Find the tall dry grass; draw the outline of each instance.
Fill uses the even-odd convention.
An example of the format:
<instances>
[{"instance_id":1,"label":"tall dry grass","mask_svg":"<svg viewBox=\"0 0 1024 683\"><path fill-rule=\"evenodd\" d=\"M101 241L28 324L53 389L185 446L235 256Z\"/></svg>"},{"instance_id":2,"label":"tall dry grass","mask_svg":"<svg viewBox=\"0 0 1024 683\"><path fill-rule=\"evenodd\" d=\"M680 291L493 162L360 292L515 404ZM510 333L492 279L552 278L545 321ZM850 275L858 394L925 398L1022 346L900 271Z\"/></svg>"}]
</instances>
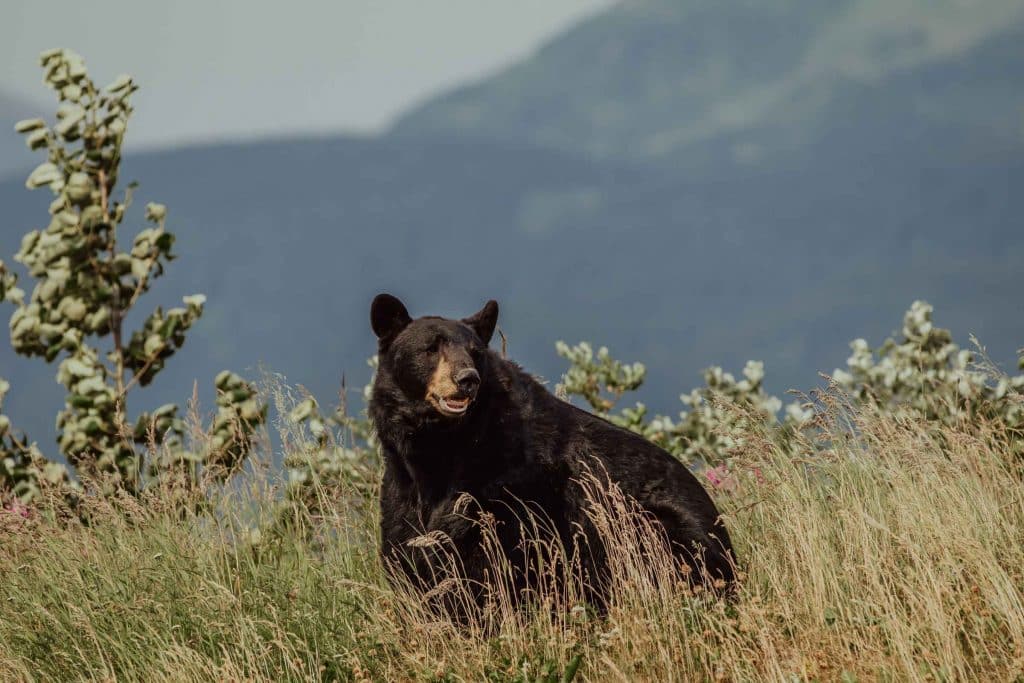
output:
<instances>
[{"instance_id":1,"label":"tall dry grass","mask_svg":"<svg viewBox=\"0 0 1024 683\"><path fill-rule=\"evenodd\" d=\"M148 499L89 500L90 527L51 519L39 512L0 515L0 680L563 680L751 681L832 680L858 681L1024 680L1024 467L1008 455L1014 433L994 421L943 426L845 405L840 397L825 397L817 430L784 449L769 431L751 431L713 492L731 530L743 577L734 599L724 601L690 589L672 565L660 536L639 511L598 477L584 482L610 563L615 597L602 617L582 604L585 577L556 582L556 567L573 567L571 554L538 533L531 548L542 587L529 608L516 608L507 582L499 581L484 615L459 628L425 607L414 591L388 583L377 557L375 500L354 488L321 486L315 505L285 504L268 470L249 473L243 484L208 492L212 508L183 515L156 492ZM507 561L493 543L481 549L494 558L496 576L508 575ZM438 590L470 599L458 581L440 582ZM444 538L423 538L443 550Z\"/></svg>"}]
</instances>

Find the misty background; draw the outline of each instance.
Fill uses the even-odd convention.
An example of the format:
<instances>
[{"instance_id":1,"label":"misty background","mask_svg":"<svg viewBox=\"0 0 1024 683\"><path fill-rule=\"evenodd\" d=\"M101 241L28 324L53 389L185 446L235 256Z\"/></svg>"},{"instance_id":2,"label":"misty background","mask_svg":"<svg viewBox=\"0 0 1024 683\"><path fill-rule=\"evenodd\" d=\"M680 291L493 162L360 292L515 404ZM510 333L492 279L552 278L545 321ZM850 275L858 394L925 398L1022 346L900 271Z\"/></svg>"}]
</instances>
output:
<instances>
[{"instance_id":1,"label":"misty background","mask_svg":"<svg viewBox=\"0 0 1024 683\"><path fill-rule=\"evenodd\" d=\"M343 372L352 388L365 383L375 343L368 324L368 301L381 290L403 297L413 314L469 315L490 297L499 299L511 358L554 382L565 366L554 354L555 339L608 344L617 358L647 363L650 378L641 396L656 411L676 414L679 394L701 383L700 370L714 363L738 374L747 359L764 360L769 392L809 388L848 357L848 341L864 336L874 347L899 329L902 314L915 298L927 299L962 346L973 332L1007 369L1024 341L1024 2L1017 0L675 0L417 3L374 0L254 6L250 3L29 3L5 4L0 34L0 256L8 265L24 233L47 224L48 191L26 191L23 177L37 161L12 129L17 119L53 113L54 101L41 84L37 53L61 45L83 54L97 83L130 72L140 84L122 178L141 181L136 203L166 202L179 256L138 311L200 291L209 296L205 314L154 387L141 390L135 409L184 400L197 379L204 406L213 407L212 375L226 367L254 379L261 364L310 389L325 406L335 403ZM12 382L4 410L53 456L52 418L64 399L52 365L18 357L0 343L0 375Z\"/></svg>"}]
</instances>

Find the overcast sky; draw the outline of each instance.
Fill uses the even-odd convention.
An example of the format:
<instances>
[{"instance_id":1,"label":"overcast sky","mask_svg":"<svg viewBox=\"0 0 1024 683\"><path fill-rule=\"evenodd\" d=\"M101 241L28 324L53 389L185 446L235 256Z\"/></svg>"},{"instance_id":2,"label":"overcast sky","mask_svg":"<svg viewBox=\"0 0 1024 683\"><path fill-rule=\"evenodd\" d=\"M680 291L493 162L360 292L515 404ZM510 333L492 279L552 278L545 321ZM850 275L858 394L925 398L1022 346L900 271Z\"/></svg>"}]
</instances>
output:
<instances>
[{"instance_id":1,"label":"overcast sky","mask_svg":"<svg viewBox=\"0 0 1024 683\"><path fill-rule=\"evenodd\" d=\"M445 88L488 74L525 55L576 20L612 4L612 0L295 0L280 3L251 0L52 0L3 0L0 12L0 91L50 107L50 95L42 86L37 54L55 46L70 47L84 56L93 78L104 85L123 71L132 74L143 88L136 97L136 115L130 135L134 146L165 146L179 143L293 133L377 130L414 102Z\"/></svg>"}]
</instances>

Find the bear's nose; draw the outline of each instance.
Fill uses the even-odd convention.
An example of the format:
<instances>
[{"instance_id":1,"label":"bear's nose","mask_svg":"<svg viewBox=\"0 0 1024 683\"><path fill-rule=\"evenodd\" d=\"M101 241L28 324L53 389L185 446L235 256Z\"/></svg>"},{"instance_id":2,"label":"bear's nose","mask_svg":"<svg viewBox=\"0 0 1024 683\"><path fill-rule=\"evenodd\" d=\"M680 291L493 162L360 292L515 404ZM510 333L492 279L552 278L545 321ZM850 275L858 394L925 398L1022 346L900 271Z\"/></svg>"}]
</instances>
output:
<instances>
[{"instance_id":1,"label":"bear's nose","mask_svg":"<svg viewBox=\"0 0 1024 683\"><path fill-rule=\"evenodd\" d=\"M472 394L476 390L480 383L480 376L476 369L472 368L464 368L456 373L455 381L460 391L467 394Z\"/></svg>"}]
</instances>

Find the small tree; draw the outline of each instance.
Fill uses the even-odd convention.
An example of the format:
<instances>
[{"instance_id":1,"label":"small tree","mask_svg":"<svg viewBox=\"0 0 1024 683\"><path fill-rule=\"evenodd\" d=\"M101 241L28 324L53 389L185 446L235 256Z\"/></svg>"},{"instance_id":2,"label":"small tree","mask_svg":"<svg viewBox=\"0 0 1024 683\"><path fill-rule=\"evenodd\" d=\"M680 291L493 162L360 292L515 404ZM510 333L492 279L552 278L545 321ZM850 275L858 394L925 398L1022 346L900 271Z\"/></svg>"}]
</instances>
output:
<instances>
[{"instance_id":1,"label":"small tree","mask_svg":"<svg viewBox=\"0 0 1024 683\"><path fill-rule=\"evenodd\" d=\"M153 309L136 330L126 330L126 318L173 259L174 236L166 228L167 208L159 203L147 203L144 214L149 225L128 238L122 233L136 184L119 189L118 181L123 143L132 111L130 96L139 89L129 76L121 76L102 90L89 78L82 58L69 50L55 49L41 54L45 82L59 97L55 126L40 119L22 120L16 125L30 149L44 151L48 159L32 171L25 184L30 189L48 187L53 194L48 227L25 234L16 257L36 283L27 302L13 275L0 261L0 297L16 306L10 322L11 341L17 353L59 362L57 380L68 390L65 405L57 417L59 447L69 463L89 478L137 491L143 478L143 445L158 445L163 455L150 463L149 474L170 470L195 474L201 465L220 477L236 468L251 449L254 428L265 419L265 407L258 403L253 387L227 370L216 377L218 411L202 454L186 451L183 423L173 403L129 421L127 398L132 389L150 384L184 342L187 332L203 313L204 295L185 296L181 307ZM5 418L0 417L0 488L31 499L41 474L54 481L65 475L45 462L35 445L16 435Z\"/></svg>"}]
</instances>

